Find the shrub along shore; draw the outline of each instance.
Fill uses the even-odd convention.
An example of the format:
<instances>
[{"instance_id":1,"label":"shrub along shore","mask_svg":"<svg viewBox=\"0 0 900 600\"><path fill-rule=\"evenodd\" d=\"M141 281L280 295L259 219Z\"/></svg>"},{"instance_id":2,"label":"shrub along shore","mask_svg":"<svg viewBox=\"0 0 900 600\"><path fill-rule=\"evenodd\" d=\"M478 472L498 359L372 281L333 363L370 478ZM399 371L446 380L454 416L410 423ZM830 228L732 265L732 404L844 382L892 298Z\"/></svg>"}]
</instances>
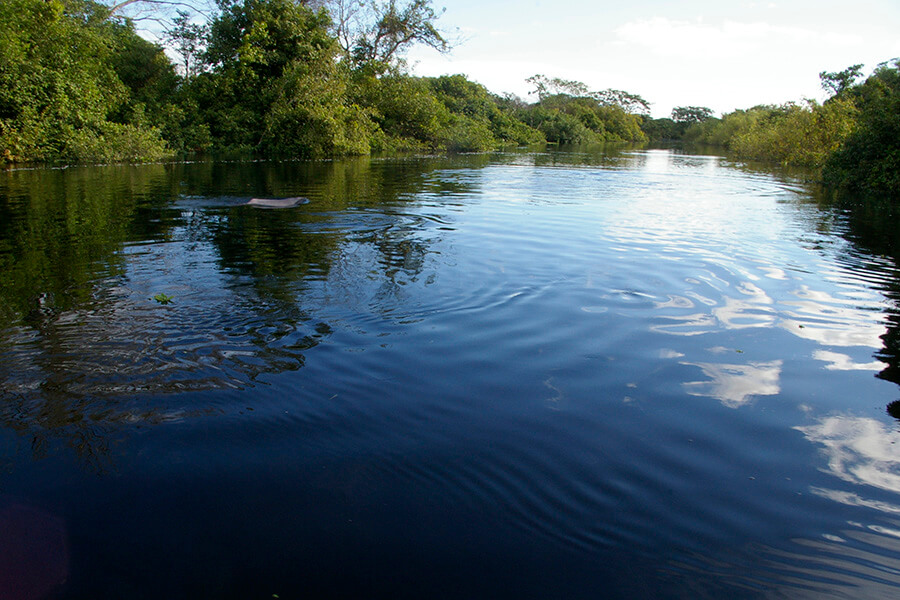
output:
<instances>
[{"instance_id":1,"label":"shrub along shore","mask_svg":"<svg viewBox=\"0 0 900 600\"><path fill-rule=\"evenodd\" d=\"M355 19L333 19L345 1L298 2L294 0L218 0L216 13L203 22L184 12L170 13L164 40L176 60L170 60L163 47L139 36L133 21L118 14L118 7L85 0L3 0L0 4L0 164L24 161L67 162L150 161L186 153L239 154L283 158L358 155L387 151L485 151L501 147L548 143L679 141L720 145L737 157L811 167L834 189L897 199L900 195L900 59L883 63L866 79L859 64L837 73L819 74L831 97L821 104L811 101L738 110L717 118L706 107L678 107L668 119L650 119L648 101L622 90L589 91L583 83L536 75L529 79L538 99L531 103L511 95L498 96L460 74L433 78L409 76L402 56L415 43L449 51L450 44L436 26L437 17L428 0L395 0L354 5L362 11Z\"/></svg>"}]
</instances>

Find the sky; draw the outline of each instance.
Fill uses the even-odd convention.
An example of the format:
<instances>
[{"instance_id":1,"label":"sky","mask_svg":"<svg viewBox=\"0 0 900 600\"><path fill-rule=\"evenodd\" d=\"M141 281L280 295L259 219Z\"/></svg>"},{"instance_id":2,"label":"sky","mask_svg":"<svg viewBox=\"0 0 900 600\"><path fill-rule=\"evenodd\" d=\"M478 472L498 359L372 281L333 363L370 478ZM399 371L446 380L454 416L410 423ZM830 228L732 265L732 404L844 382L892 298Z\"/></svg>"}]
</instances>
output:
<instances>
[{"instance_id":1,"label":"sky","mask_svg":"<svg viewBox=\"0 0 900 600\"><path fill-rule=\"evenodd\" d=\"M881 62L900 56L900 0L805 0L764 2L736 0L651 1L563 0L431 0L435 9L445 9L437 24L458 45L446 56L427 48L414 48L406 56L413 73L422 76L462 73L496 93L512 93L531 101L536 99L525 79L535 74L584 82L592 90L619 89L638 94L650 102L653 117L668 117L675 106L707 106L717 114L761 104L777 104L809 98L823 100L818 73L839 71L861 62L867 75Z\"/></svg>"}]
</instances>

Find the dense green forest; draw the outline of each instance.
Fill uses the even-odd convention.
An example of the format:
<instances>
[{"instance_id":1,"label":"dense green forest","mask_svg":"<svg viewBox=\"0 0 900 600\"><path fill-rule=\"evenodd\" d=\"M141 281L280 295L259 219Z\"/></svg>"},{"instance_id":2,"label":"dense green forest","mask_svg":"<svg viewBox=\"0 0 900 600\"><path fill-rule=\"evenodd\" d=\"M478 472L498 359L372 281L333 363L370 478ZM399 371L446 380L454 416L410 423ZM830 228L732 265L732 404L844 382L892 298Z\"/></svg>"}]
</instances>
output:
<instances>
[{"instance_id":1,"label":"dense green forest","mask_svg":"<svg viewBox=\"0 0 900 600\"><path fill-rule=\"evenodd\" d=\"M288 157L359 155L382 151L483 151L505 146L549 143L680 141L722 145L737 157L813 167L833 188L897 198L900 190L900 59L881 64L868 78L862 78L861 65L820 76L831 97L822 104L812 101L738 110L717 119L708 107L677 107L668 119L650 119L648 102L636 94L610 89L592 92L583 83L538 75L528 79L538 100L532 103L511 95L499 96L461 75L432 78L411 76L405 68L404 52L417 43L445 51L452 46L437 26L438 16L428 0L395 0L349 3L339 0L217 0L215 13L198 20L195 13L168 12L164 40L176 60L170 60L163 47L139 36L133 21L120 15L121 5L142 3L170 11L180 3L133 1L117 6L85 0L4 0L0 5L0 163L23 161L144 161L193 152Z\"/></svg>"},{"instance_id":2,"label":"dense green forest","mask_svg":"<svg viewBox=\"0 0 900 600\"><path fill-rule=\"evenodd\" d=\"M296 0L219 0L217 13L207 24L199 25L183 13L174 19L166 37L181 59L176 66L160 47L139 37L131 20L114 17L107 6L86 0L5 0L0 7L0 161L151 160L177 152L255 153L267 156L359 155L382 150L481 151L503 146L548 142L645 141L639 116L622 106L595 96L575 97L563 90L566 82L541 78L541 100L532 105L513 97L499 97L461 75L425 79L407 75L402 52L415 43L444 49L450 46L434 25L437 17L427 0L375 4L368 23L354 32L335 24L326 5L318 9Z\"/></svg>"}]
</instances>

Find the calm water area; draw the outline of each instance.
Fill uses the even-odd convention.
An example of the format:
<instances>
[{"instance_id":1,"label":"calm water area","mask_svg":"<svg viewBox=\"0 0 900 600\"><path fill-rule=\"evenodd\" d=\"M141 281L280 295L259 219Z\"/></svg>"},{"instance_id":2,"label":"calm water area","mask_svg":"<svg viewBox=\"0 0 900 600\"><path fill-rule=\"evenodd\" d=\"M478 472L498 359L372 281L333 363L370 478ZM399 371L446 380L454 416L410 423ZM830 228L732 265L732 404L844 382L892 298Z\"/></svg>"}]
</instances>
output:
<instances>
[{"instance_id":1,"label":"calm water area","mask_svg":"<svg viewBox=\"0 0 900 600\"><path fill-rule=\"evenodd\" d=\"M886 408L899 397L900 279L893 242L896 226L880 214L826 204L800 180L710 156L671 150L559 149L448 157L373 158L309 162L215 162L0 171L0 597L84 599L505 598L897 598L900 594L900 425ZM281 210L243 205L256 197L306 196L309 203Z\"/></svg>"}]
</instances>

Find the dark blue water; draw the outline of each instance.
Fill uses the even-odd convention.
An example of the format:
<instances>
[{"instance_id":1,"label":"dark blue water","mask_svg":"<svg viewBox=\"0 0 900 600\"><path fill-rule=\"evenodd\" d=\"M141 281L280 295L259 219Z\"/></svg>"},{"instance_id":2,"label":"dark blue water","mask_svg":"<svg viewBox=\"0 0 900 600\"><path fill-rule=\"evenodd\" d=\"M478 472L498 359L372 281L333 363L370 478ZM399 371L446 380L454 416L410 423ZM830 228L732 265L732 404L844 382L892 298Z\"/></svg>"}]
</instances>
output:
<instances>
[{"instance_id":1,"label":"dark blue water","mask_svg":"<svg viewBox=\"0 0 900 600\"><path fill-rule=\"evenodd\" d=\"M574 151L304 163L218 163L9 171L0 179L0 580L11 598L837 598L889 598L900 593L900 425L885 409L899 394L894 380L900 279L894 257L848 212L823 204L797 180L742 168L721 158L664 151ZM311 202L284 211L243 206L251 196L300 196Z\"/></svg>"}]
</instances>

